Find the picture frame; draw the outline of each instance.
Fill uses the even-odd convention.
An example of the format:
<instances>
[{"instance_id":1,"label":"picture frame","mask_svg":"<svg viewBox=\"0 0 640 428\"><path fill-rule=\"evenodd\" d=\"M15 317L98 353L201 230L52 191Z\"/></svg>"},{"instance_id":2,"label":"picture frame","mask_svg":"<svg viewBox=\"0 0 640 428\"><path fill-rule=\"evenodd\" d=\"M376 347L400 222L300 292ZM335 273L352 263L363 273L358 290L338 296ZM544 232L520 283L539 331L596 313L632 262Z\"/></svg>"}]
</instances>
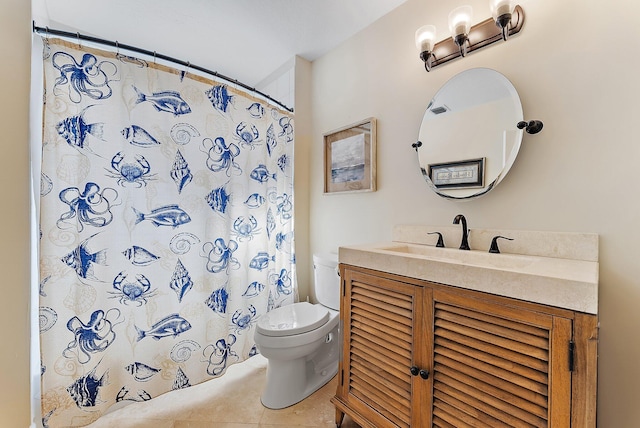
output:
<instances>
[{"instance_id":1,"label":"picture frame","mask_svg":"<svg viewBox=\"0 0 640 428\"><path fill-rule=\"evenodd\" d=\"M363 120L323 134L324 146L324 194L330 194L352 192L371 192L376 191L376 119L372 117Z\"/></svg>"},{"instance_id":2,"label":"picture frame","mask_svg":"<svg viewBox=\"0 0 640 428\"><path fill-rule=\"evenodd\" d=\"M436 188L456 188L460 189L467 188L484 188L485 157L481 158L461 161L432 164L428 164L428 175L433 184Z\"/></svg>"}]
</instances>

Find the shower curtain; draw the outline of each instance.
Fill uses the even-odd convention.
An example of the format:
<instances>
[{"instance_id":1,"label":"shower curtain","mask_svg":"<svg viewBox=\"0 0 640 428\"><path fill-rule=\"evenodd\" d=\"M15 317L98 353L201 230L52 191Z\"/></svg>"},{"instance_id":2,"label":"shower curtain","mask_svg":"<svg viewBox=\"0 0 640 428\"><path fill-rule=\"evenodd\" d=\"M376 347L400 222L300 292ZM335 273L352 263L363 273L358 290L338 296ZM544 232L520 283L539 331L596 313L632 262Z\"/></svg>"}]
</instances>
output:
<instances>
[{"instance_id":1,"label":"shower curtain","mask_svg":"<svg viewBox=\"0 0 640 428\"><path fill-rule=\"evenodd\" d=\"M229 366L256 354L253 334L259 315L296 299L293 215L293 116L227 84L147 60L80 46L76 43L53 39L44 41L44 91L40 213L40 294L39 317L41 353L42 416L44 426L87 426L114 405L142 401L222 375Z\"/></svg>"}]
</instances>

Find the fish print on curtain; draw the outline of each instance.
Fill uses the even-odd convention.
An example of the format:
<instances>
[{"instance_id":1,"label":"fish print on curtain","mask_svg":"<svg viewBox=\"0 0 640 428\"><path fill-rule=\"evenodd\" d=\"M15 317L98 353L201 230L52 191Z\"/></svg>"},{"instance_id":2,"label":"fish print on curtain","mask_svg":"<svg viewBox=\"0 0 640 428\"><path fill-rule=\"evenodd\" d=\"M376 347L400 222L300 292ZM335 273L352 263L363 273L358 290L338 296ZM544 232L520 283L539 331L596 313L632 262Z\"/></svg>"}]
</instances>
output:
<instances>
[{"instance_id":1,"label":"fish print on curtain","mask_svg":"<svg viewBox=\"0 0 640 428\"><path fill-rule=\"evenodd\" d=\"M253 334L258 318L272 308L294 302L296 296L293 227L293 120L290 114L225 84L135 58L83 47L60 40L45 40L44 63L45 88L42 159L40 232L40 327L43 425L48 426L86 426L115 405L148 400L166 392L191 386L221 375L231 365L256 354Z\"/></svg>"}]
</instances>

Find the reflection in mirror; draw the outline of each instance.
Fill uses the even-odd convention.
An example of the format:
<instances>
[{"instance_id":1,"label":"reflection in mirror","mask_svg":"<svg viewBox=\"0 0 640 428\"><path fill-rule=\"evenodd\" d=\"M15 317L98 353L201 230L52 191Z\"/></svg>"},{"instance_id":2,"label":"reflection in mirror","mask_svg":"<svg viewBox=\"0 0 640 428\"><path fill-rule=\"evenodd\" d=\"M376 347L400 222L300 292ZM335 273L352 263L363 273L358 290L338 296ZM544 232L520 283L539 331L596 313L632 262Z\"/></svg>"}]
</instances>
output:
<instances>
[{"instance_id":1,"label":"reflection in mirror","mask_svg":"<svg viewBox=\"0 0 640 428\"><path fill-rule=\"evenodd\" d=\"M476 68L461 72L449 80L436 94L428 105L419 130L419 144L415 144L421 170L428 184L440 196L453 199L466 199L484 195L501 181L514 163L521 144L523 131L516 126L524 118L519 97L510 81L500 73L487 68Z\"/></svg>"}]
</instances>

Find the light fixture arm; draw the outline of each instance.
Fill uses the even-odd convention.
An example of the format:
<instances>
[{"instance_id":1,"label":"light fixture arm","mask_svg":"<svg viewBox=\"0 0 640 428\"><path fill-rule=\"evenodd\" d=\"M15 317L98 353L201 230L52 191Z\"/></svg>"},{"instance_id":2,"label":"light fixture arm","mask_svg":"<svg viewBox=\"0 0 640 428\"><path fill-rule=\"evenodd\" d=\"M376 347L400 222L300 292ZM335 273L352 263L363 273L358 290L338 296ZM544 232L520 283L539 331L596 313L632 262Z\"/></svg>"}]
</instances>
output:
<instances>
[{"instance_id":1,"label":"light fixture arm","mask_svg":"<svg viewBox=\"0 0 640 428\"><path fill-rule=\"evenodd\" d=\"M432 52L428 51L424 51L420 53L420 57L421 59L424 63L425 69L427 72L431 71L432 63L435 58Z\"/></svg>"},{"instance_id":2,"label":"light fixture arm","mask_svg":"<svg viewBox=\"0 0 640 428\"><path fill-rule=\"evenodd\" d=\"M462 34L455 37L455 43L458 47L459 51L461 57L465 57L467 53L467 49L469 44L469 41L467 35L463 34Z\"/></svg>"},{"instance_id":3,"label":"light fixture arm","mask_svg":"<svg viewBox=\"0 0 640 428\"><path fill-rule=\"evenodd\" d=\"M504 14L497 17L495 21L497 27L501 29L502 40L506 41L508 39L512 14L508 13L509 14Z\"/></svg>"}]
</instances>

